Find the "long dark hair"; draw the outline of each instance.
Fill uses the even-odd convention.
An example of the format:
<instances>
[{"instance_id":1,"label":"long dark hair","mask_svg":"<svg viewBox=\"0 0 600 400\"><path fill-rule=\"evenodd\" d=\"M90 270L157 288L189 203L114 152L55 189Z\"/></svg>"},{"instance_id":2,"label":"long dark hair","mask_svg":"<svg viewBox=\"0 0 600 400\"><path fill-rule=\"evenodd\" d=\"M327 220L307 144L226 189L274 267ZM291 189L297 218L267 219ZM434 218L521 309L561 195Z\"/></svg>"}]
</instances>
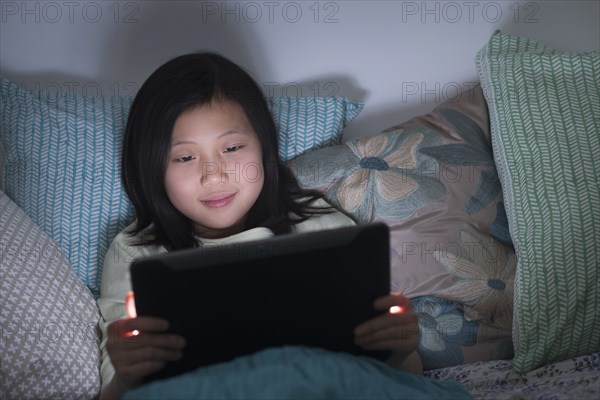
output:
<instances>
[{"instance_id":1,"label":"long dark hair","mask_svg":"<svg viewBox=\"0 0 600 400\"><path fill-rule=\"evenodd\" d=\"M135 235L149 228L138 244L149 245L162 245L170 250L198 246L198 242L195 237L193 223L173 206L167 196L164 185L167 163L175 122L180 115L191 108L221 100L233 101L243 108L261 143L264 174L264 185L259 197L247 215L246 229L262 226L270 228L275 234L291 232L293 225L326 210L310 207L311 202L322 196L318 192L302 190L295 177L279 157L276 127L261 89L251 76L239 66L220 55L212 53L194 53L177 57L158 68L144 83L135 97L128 117L122 153L122 181L126 192L133 204L136 214L136 223L130 234Z\"/></svg>"}]
</instances>

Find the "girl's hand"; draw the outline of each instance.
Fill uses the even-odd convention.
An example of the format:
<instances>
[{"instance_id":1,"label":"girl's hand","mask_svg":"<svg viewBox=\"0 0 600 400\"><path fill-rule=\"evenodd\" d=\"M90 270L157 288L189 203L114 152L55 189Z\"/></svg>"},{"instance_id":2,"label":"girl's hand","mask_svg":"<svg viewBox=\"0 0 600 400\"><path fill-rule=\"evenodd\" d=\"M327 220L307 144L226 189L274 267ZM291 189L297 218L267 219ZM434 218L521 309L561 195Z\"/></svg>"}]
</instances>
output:
<instances>
[{"instance_id":1,"label":"girl's hand","mask_svg":"<svg viewBox=\"0 0 600 400\"><path fill-rule=\"evenodd\" d=\"M414 311L410 300L400 293L391 293L391 294L378 298L374 302L374 309L385 312L384 313L357 326L354 331L355 343L367 350L389 350L393 351L395 357L408 355L417 349L419 337L418 316Z\"/></svg>"},{"instance_id":2,"label":"girl's hand","mask_svg":"<svg viewBox=\"0 0 600 400\"><path fill-rule=\"evenodd\" d=\"M168 321L160 318L150 317L139 317L118 320L108 325L108 332L107 349L115 370L115 375L111 384L123 391L139 385L144 377L163 368L166 362L181 359L182 351L186 341L180 335L165 333L169 326Z\"/></svg>"}]
</instances>

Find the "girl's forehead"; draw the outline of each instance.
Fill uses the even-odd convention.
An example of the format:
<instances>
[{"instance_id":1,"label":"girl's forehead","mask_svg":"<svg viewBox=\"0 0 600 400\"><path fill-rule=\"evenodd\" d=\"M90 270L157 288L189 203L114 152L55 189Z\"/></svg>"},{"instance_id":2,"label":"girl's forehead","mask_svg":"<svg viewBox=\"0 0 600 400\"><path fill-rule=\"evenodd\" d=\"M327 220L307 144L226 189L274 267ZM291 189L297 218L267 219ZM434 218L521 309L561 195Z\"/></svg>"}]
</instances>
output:
<instances>
[{"instance_id":1,"label":"girl's forehead","mask_svg":"<svg viewBox=\"0 0 600 400\"><path fill-rule=\"evenodd\" d=\"M230 100L219 100L191 108L180 115L177 119L173 128L172 137L173 142L179 141L183 137L202 135L217 136L215 137L230 135L235 133L248 134L253 134L252 126L246 114L241 106L235 102Z\"/></svg>"}]
</instances>

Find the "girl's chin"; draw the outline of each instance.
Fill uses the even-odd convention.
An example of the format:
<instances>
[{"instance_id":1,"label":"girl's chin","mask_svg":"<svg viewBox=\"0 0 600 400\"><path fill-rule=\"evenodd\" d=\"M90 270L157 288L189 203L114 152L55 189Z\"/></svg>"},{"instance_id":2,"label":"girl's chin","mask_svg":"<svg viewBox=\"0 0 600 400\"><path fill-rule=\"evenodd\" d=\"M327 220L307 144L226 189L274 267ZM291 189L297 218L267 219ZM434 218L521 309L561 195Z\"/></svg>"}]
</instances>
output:
<instances>
[{"instance_id":1,"label":"girl's chin","mask_svg":"<svg viewBox=\"0 0 600 400\"><path fill-rule=\"evenodd\" d=\"M215 225L208 227L205 225L200 226L196 225L196 233L200 238L213 239L218 239L228 237L236 234L242 232L244 228L243 224L235 224L233 225Z\"/></svg>"}]
</instances>

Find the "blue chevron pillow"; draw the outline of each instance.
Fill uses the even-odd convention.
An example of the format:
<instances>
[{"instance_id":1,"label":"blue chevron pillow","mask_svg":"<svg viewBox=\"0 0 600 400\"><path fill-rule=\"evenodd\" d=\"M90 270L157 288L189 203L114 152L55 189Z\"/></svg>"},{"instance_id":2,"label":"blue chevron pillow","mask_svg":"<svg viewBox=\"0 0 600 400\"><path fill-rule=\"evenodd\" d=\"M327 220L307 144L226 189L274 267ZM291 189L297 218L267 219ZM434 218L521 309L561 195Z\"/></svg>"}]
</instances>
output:
<instances>
[{"instance_id":1,"label":"blue chevron pillow","mask_svg":"<svg viewBox=\"0 0 600 400\"><path fill-rule=\"evenodd\" d=\"M40 92L28 91L0 77L0 127L3 158L1 186L9 197L58 243L67 255L77 274L97 298L99 290L104 254L114 236L132 220L132 208L120 184L120 159L122 136L132 98L89 97L62 95L49 97ZM267 99L280 135L280 156L287 160L314 148L340 143L343 129L362 109L364 104L340 97L308 98L274 98Z\"/></svg>"}]
</instances>

